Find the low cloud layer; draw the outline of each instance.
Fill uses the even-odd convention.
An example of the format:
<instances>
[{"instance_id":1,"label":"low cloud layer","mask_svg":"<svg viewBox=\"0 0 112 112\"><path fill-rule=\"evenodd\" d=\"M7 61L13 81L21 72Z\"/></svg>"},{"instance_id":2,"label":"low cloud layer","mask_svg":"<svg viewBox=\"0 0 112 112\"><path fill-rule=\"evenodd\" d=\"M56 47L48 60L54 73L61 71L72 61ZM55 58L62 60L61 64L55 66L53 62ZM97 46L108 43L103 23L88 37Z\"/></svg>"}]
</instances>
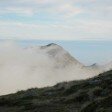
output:
<instances>
[{"instance_id":1,"label":"low cloud layer","mask_svg":"<svg viewBox=\"0 0 112 112\"><path fill-rule=\"evenodd\" d=\"M55 84L59 82L72 80L79 79L84 79L92 76L97 74L100 71L98 71L95 69L94 69L83 67L84 66L68 54L64 49L57 45L52 46L42 47L42 48L38 46L25 48L22 47L13 42L1 42L0 45L0 91L1 89L0 94L6 94L18 91L18 90L27 89L33 87L41 87L50 86Z\"/></svg>"}]
</instances>

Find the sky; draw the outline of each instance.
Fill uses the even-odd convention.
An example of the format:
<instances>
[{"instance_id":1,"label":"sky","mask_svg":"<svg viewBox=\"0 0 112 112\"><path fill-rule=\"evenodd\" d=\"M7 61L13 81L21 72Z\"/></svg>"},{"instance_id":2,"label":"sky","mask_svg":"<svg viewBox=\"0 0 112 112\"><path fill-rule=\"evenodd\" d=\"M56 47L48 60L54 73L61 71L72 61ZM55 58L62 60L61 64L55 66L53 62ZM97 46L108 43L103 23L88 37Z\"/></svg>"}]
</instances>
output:
<instances>
[{"instance_id":1,"label":"sky","mask_svg":"<svg viewBox=\"0 0 112 112\"><path fill-rule=\"evenodd\" d=\"M28 39L48 40L112 40L112 0L0 0L0 39L23 39L30 40Z\"/></svg>"},{"instance_id":2,"label":"sky","mask_svg":"<svg viewBox=\"0 0 112 112\"><path fill-rule=\"evenodd\" d=\"M66 40L68 41L50 40L17 40L13 41L12 40L5 42L8 43L10 45L9 41L10 42L12 43L12 42L17 44L23 47L38 46L42 46L47 45L51 43L54 43L64 48L64 50L65 50L70 53L71 57L72 56L79 61L85 65L91 65L95 63L102 65L107 64L111 62L112 62L112 41L79 41L81 40L74 41L70 41ZM2 42L5 40L1 40L0 42Z\"/></svg>"},{"instance_id":3,"label":"sky","mask_svg":"<svg viewBox=\"0 0 112 112\"><path fill-rule=\"evenodd\" d=\"M3 40L15 40L22 44L26 45L31 44L31 45L38 44L45 45L53 42L58 44L65 48L68 51L75 57L82 62L86 64L99 63L111 61L112 53L112 0L0 0L0 41Z\"/></svg>"}]
</instances>

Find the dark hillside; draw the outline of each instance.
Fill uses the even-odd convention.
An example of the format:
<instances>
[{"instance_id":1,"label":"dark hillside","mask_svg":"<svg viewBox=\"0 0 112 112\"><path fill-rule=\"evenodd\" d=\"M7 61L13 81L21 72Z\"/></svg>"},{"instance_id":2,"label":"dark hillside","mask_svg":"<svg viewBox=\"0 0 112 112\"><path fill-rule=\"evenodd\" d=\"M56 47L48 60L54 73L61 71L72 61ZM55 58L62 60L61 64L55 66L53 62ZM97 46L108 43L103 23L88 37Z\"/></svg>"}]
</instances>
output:
<instances>
[{"instance_id":1,"label":"dark hillside","mask_svg":"<svg viewBox=\"0 0 112 112\"><path fill-rule=\"evenodd\" d=\"M112 112L112 71L108 71L96 77L89 79L85 80L77 81L66 82L60 83L52 87L40 88L42 89L35 88L29 89L25 91L20 91L14 94L7 95L3 96L0 97L0 112Z\"/></svg>"}]
</instances>

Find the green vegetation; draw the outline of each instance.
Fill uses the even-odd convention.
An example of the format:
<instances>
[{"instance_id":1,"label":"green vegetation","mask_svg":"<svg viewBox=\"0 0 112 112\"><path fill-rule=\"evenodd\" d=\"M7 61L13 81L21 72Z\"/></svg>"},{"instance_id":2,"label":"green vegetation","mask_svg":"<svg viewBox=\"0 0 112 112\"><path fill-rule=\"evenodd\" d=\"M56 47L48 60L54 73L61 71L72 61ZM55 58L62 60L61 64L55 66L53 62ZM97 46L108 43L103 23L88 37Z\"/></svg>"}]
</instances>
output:
<instances>
[{"instance_id":1,"label":"green vegetation","mask_svg":"<svg viewBox=\"0 0 112 112\"><path fill-rule=\"evenodd\" d=\"M52 87L48 87L39 89L40 88L35 88L29 89L25 91L18 91L17 93L3 96L0 96L0 112L112 112L112 71L108 71L96 77L89 79L85 80L77 81L66 82L60 83Z\"/></svg>"}]
</instances>

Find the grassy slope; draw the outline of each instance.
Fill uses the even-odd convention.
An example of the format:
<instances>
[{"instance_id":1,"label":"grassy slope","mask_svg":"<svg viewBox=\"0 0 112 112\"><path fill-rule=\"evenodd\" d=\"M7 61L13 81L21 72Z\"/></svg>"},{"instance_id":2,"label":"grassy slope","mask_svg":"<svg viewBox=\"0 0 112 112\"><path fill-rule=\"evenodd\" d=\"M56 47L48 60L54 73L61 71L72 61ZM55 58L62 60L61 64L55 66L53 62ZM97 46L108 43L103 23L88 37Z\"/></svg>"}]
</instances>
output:
<instances>
[{"instance_id":1,"label":"grassy slope","mask_svg":"<svg viewBox=\"0 0 112 112\"><path fill-rule=\"evenodd\" d=\"M0 112L112 112L112 71L109 71L98 76L90 79L78 81L66 82L60 83L52 87L40 88L42 89L35 88L24 91L20 91L15 94L12 94L0 97Z\"/></svg>"}]
</instances>

